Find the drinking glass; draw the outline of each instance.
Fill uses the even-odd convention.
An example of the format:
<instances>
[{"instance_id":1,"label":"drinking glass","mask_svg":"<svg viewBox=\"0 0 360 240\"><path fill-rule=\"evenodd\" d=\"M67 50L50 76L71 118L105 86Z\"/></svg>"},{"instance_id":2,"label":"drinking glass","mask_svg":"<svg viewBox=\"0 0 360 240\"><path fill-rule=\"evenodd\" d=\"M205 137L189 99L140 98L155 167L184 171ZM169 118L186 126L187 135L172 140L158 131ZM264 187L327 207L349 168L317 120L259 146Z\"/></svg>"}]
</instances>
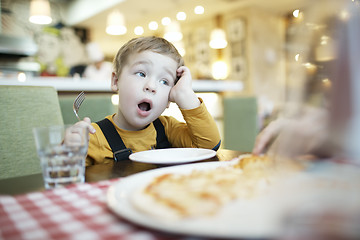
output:
<instances>
[{"instance_id":1,"label":"drinking glass","mask_svg":"<svg viewBox=\"0 0 360 240\"><path fill-rule=\"evenodd\" d=\"M59 126L51 126L34 128L33 131L38 155L40 159L45 187L46 189L50 189L64 186L75 183L82 183L85 179L85 162L88 146L88 130L85 128L81 128L70 125L61 125Z\"/></svg>"}]
</instances>

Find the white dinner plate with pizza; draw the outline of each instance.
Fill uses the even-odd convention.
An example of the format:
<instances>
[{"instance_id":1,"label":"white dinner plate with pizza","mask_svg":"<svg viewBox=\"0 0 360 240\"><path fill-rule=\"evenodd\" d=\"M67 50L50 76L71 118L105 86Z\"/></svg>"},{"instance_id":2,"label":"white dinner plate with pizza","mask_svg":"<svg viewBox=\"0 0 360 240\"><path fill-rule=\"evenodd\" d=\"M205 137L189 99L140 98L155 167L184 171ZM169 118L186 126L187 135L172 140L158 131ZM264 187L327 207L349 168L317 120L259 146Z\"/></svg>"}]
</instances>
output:
<instances>
[{"instance_id":1,"label":"white dinner plate with pizza","mask_svg":"<svg viewBox=\"0 0 360 240\"><path fill-rule=\"evenodd\" d=\"M265 201L258 203L254 201L237 202L226 207L218 214L212 217L205 217L190 219L185 219L169 220L168 216L161 217L161 210L158 216L153 216L135 206L140 203L135 203L134 199L139 189L142 189L158 176L170 173L183 174L187 174L194 170L209 170L232 163L230 162L210 162L181 165L156 169L135 174L122 179L110 186L107 193L107 203L110 209L118 215L134 223L153 229L171 233L205 237L230 238L253 238L274 237L278 232L278 222L274 221L268 217L274 209L267 207L269 203ZM144 210L147 204L149 209L157 208L151 203L144 201ZM142 198L137 200L141 202Z\"/></svg>"},{"instance_id":2,"label":"white dinner plate with pizza","mask_svg":"<svg viewBox=\"0 0 360 240\"><path fill-rule=\"evenodd\" d=\"M312 210L315 202L320 210L337 209L341 204L341 210L347 213L356 213L355 209L359 209L360 195L360 169L350 165L327 163L316 164L305 171L293 172L289 175L284 175L286 180L280 178L276 185L270 184L272 188L264 187L267 183L261 180L257 182L250 181L251 185L245 185L247 181L259 176L258 167L252 176L247 172L229 165L236 164L244 158L239 155L239 159L226 162L211 162L188 164L156 169L135 174L121 179L109 187L107 194L107 204L112 211L123 218L138 225L165 232L198 237L209 237L223 239L229 238L233 239L246 238L268 239L281 238L284 230L288 228L285 223L289 214L293 214L296 209L302 214L304 210ZM170 205L164 207L164 202L158 201L154 197L149 197L148 193L158 186L162 181L170 176L176 180L176 185L167 181L162 190L168 200L170 195L174 199L186 204L194 199L184 199L189 189L199 186L205 186L197 189L210 189L210 196L223 196L231 193L222 180L230 179L232 174L245 174L241 181L244 185L234 185L237 192L252 193L256 184L258 190L264 189L255 197L242 197L226 203L213 214L178 218L174 216ZM209 184L214 179L221 179L220 188L223 195L214 193L214 185ZM207 206L208 201L201 200L190 213ZM174 189L178 189L185 185L184 194L174 194ZM195 181L188 182L189 176L196 176L189 178ZM199 178L199 175L207 178ZM229 171L230 168L236 172ZM210 178L210 182L205 180Z\"/></svg>"},{"instance_id":3,"label":"white dinner plate with pizza","mask_svg":"<svg viewBox=\"0 0 360 240\"><path fill-rule=\"evenodd\" d=\"M177 164L188 163L208 159L213 157L216 155L216 151L210 149L196 148L169 148L167 149L157 149L145 151L138 152L134 153L129 156L130 160L138 162L156 164Z\"/></svg>"}]
</instances>

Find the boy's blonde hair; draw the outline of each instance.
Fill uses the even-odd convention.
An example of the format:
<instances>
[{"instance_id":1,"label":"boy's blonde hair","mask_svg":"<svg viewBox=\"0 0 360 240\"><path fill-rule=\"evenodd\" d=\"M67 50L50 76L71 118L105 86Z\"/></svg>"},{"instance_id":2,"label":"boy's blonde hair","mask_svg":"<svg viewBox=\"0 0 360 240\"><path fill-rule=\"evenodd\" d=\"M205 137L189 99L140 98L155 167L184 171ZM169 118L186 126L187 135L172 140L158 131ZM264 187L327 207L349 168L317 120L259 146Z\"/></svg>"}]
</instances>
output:
<instances>
[{"instance_id":1,"label":"boy's blonde hair","mask_svg":"<svg viewBox=\"0 0 360 240\"><path fill-rule=\"evenodd\" d=\"M127 60L131 54L138 53L149 50L156 53L168 56L176 61L179 67L184 65L184 60L175 47L175 46L165 39L158 37L152 36L150 37L144 37L134 38L129 41L120 48L115 57L113 63L114 72L118 76L120 75L122 70L123 66L127 64Z\"/></svg>"}]
</instances>

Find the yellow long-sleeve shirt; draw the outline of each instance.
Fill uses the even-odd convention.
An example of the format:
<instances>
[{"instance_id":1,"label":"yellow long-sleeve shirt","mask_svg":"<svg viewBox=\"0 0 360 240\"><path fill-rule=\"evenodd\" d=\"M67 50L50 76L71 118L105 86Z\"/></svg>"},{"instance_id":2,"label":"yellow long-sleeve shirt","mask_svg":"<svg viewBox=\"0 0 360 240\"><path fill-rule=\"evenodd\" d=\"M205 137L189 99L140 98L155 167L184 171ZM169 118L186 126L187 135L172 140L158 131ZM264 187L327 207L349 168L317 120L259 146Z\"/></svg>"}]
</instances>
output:
<instances>
[{"instance_id":1,"label":"yellow long-sleeve shirt","mask_svg":"<svg viewBox=\"0 0 360 240\"><path fill-rule=\"evenodd\" d=\"M159 118L164 127L166 136L173 147L179 148L183 147L215 149L219 147L221 141L218 129L214 120L206 108L206 107L200 98L201 103L198 108L188 110L180 109L186 123L178 121L174 117L166 116L160 116ZM134 152L149 150L154 148L156 144L156 131L153 123L144 129L137 131L129 131L121 129L114 124L113 117L116 114L105 117L112 122L122 139L126 147L131 149ZM90 138L88 152L86 160L86 166L97 164L112 162L113 161L113 153L110 146L100 128L96 123L92 123L92 124L96 130L96 134L90 134Z\"/></svg>"}]
</instances>

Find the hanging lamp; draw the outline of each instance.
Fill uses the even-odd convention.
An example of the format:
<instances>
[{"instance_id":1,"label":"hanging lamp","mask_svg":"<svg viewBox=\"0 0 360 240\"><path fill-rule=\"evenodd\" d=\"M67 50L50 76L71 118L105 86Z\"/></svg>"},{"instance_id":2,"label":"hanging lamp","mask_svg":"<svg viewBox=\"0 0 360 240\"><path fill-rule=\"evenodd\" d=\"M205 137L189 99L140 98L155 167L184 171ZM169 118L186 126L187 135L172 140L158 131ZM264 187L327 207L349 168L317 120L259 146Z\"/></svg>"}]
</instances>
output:
<instances>
[{"instance_id":1,"label":"hanging lamp","mask_svg":"<svg viewBox=\"0 0 360 240\"><path fill-rule=\"evenodd\" d=\"M219 14L216 18L216 28L213 30L212 31L210 36L210 40L209 44L211 48L216 49L222 49L226 47L227 45L226 35L224 30L221 27L221 21L222 19L220 15Z\"/></svg>"},{"instance_id":2,"label":"hanging lamp","mask_svg":"<svg viewBox=\"0 0 360 240\"><path fill-rule=\"evenodd\" d=\"M183 36L179 22L175 21L171 21L171 22L169 25L165 26L165 31L164 38L171 42L177 42L182 40Z\"/></svg>"},{"instance_id":3,"label":"hanging lamp","mask_svg":"<svg viewBox=\"0 0 360 240\"><path fill-rule=\"evenodd\" d=\"M52 21L51 15L50 4L48 0L31 0L30 5L30 15L29 20L31 23L38 24L50 24Z\"/></svg>"},{"instance_id":4,"label":"hanging lamp","mask_svg":"<svg viewBox=\"0 0 360 240\"><path fill-rule=\"evenodd\" d=\"M106 33L110 35L124 35L127 31L127 27L126 29L124 16L119 10L115 10L109 14L107 18L107 22Z\"/></svg>"}]
</instances>

